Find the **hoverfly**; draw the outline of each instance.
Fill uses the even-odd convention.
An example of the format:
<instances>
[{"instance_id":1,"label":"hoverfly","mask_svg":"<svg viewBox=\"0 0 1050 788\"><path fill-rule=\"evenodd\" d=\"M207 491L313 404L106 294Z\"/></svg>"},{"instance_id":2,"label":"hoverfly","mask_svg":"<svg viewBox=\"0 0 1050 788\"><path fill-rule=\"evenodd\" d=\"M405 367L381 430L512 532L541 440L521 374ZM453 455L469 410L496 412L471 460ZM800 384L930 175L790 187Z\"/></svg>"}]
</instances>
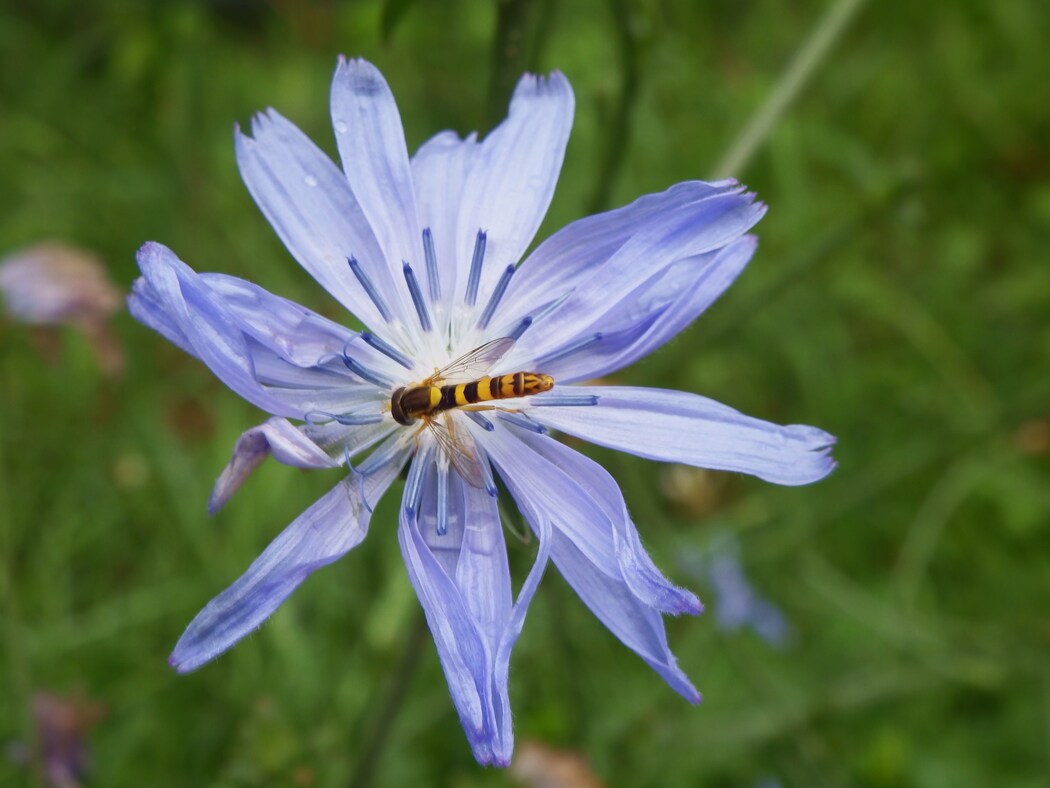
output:
<instances>
[{"instance_id":1,"label":"hoverfly","mask_svg":"<svg viewBox=\"0 0 1050 788\"><path fill-rule=\"evenodd\" d=\"M398 388L392 394L390 404L391 415L397 423L408 426L418 420L423 422L421 429L428 429L452 465L466 482L476 487L484 487L484 481L474 441L466 429L457 429L449 411L456 408L468 410L492 410L495 406L479 404L492 400L513 398L538 394L552 389L555 380L549 375L527 372L519 372L491 377L483 374L506 355L516 340L510 336L493 340L462 356L419 383Z\"/></svg>"}]
</instances>

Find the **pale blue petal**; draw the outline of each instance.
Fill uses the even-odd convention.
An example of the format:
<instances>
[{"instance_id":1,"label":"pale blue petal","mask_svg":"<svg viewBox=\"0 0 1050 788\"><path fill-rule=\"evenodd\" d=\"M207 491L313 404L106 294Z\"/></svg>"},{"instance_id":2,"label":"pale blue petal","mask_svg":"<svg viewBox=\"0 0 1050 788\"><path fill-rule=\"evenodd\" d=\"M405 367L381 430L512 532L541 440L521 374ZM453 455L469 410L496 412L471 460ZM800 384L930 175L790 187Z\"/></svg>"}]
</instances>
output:
<instances>
[{"instance_id":1,"label":"pale blue petal","mask_svg":"<svg viewBox=\"0 0 1050 788\"><path fill-rule=\"evenodd\" d=\"M681 260L622 300L583 331L584 338L600 330L603 339L578 352L544 366L543 371L563 384L592 379L610 374L637 361L675 337L712 304L732 283L751 259L756 246L756 237L747 235L716 252Z\"/></svg>"},{"instance_id":2,"label":"pale blue petal","mask_svg":"<svg viewBox=\"0 0 1050 788\"><path fill-rule=\"evenodd\" d=\"M644 195L626 206L580 219L562 228L541 242L522 264L505 296L504 308L516 316L529 313L548 301L589 281L603 270L615 253L633 237L642 234L652 223L669 213L714 197L742 193L743 187L734 180L711 182L693 181L680 183L662 192Z\"/></svg>"},{"instance_id":3,"label":"pale blue petal","mask_svg":"<svg viewBox=\"0 0 1050 788\"><path fill-rule=\"evenodd\" d=\"M513 600L506 550L496 502L483 490L464 483L456 472L449 475L449 518L447 534L437 534L436 471L433 452L424 449L414 460L406 486L406 494L418 484L423 489L417 512L403 502L398 536L411 581L423 607L461 722L478 762L508 766L514 744L507 683L511 649L519 633L526 610L545 567L549 546L541 542L539 556L517 599Z\"/></svg>"},{"instance_id":4,"label":"pale blue petal","mask_svg":"<svg viewBox=\"0 0 1050 788\"><path fill-rule=\"evenodd\" d=\"M275 417L244 432L237 440L230 460L219 476L213 488L208 505L209 513L213 514L219 510L240 487L254 469L271 454L277 461L294 467L316 469L338 466L343 460L333 458L303 433L301 429L282 418Z\"/></svg>"},{"instance_id":5,"label":"pale blue petal","mask_svg":"<svg viewBox=\"0 0 1050 788\"><path fill-rule=\"evenodd\" d=\"M235 150L242 177L259 207L295 259L334 297L363 322L382 334L386 329L386 323L348 266L347 257L356 256L382 294L388 297L394 293L396 283L385 261L371 226L342 172L305 134L273 109L252 119L252 138L235 131Z\"/></svg>"},{"instance_id":6,"label":"pale blue petal","mask_svg":"<svg viewBox=\"0 0 1050 788\"><path fill-rule=\"evenodd\" d=\"M585 539L585 523L574 522L581 497L579 492L566 492L560 478L565 472L548 465L542 486L535 485L528 466L522 462L522 454L533 451L515 436L500 428L485 440L486 450L499 467L501 475L534 531L541 534L548 524L553 525L551 557L561 573L593 613L628 647L637 653L676 691L692 702L699 702L700 696L678 665L668 646L661 614L646 603L624 577L618 563L596 549L595 542ZM591 510L598 521L602 514L592 501Z\"/></svg>"},{"instance_id":7,"label":"pale blue petal","mask_svg":"<svg viewBox=\"0 0 1050 788\"><path fill-rule=\"evenodd\" d=\"M549 207L561 168L574 114L574 96L568 80L558 71L546 77L526 74L519 81L512 98L507 118L483 139L473 155L474 161L463 189L459 207L458 238L460 274L460 295L464 293L474 240L479 229L487 232L487 246L479 293L479 305L484 305L490 292L506 267L519 262L533 239Z\"/></svg>"},{"instance_id":8,"label":"pale blue petal","mask_svg":"<svg viewBox=\"0 0 1050 788\"><path fill-rule=\"evenodd\" d=\"M698 614L703 608L695 595L670 583L658 569L642 546L617 484L600 465L549 437L510 427L486 437L485 445L519 504L527 504L540 516L547 519L591 562L593 569L617 580L622 579L643 604L661 612Z\"/></svg>"},{"instance_id":9,"label":"pale blue petal","mask_svg":"<svg viewBox=\"0 0 1050 788\"><path fill-rule=\"evenodd\" d=\"M378 69L367 61L340 57L331 88L331 114L344 173L379 242L386 267L400 284L397 294L398 301L390 304L395 309L401 304L401 315L411 309L401 277L402 261L407 261L421 271L424 267L421 233L418 223L411 171L401 120L392 92Z\"/></svg>"},{"instance_id":10,"label":"pale blue petal","mask_svg":"<svg viewBox=\"0 0 1050 788\"><path fill-rule=\"evenodd\" d=\"M344 479L302 514L276 538L235 583L208 603L192 622L178 642L168 662L181 673L192 671L218 656L263 623L313 571L336 560L362 541L367 532L371 511L363 504L358 485L350 479ZM398 474L401 466L394 464L366 480L364 488L370 498L378 498Z\"/></svg>"},{"instance_id":11,"label":"pale blue petal","mask_svg":"<svg viewBox=\"0 0 1050 788\"><path fill-rule=\"evenodd\" d=\"M595 570L593 565L566 536L555 529L553 534L552 559L559 571L585 604L621 642L636 653L677 692L692 703L699 703L702 697L679 666L668 645L664 625L660 613L644 605L622 579L618 580Z\"/></svg>"},{"instance_id":12,"label":"pale blue petal","mask_svg":"<svg viewBox=\"0 0 1050 788\"><path fill-rule=\"evenodd\" d=\"M748 473L770 482L787 485L809 484L826 476L836 467L829 450L835 439L823 430L803 425L782 426L743 415L727 406L692 393L636 387L565 387L562 392L598 397L598 404L588 407L531 408L528 415L536 421L591 442L658 461L683 463L699 467Z\"/></svg>"},{"instance_id":13,"label":"pale blue petal","mask_svg":"<svg viewBox=\"0 0 1050 788\"><path fill-rule=\"evenodd\" d=\"M602 241L586 251L586 241L592 238L595 231L609 224L605 214L598 223L585 220L569 225L557 235L566 235L547 252L542 245L523 265L508 289L500 321L513 326L525 315L539 316L546 305L564 296L564 303L545 321L526 332L506 361L512 366L542 359L583 335L607 329L610 324L623 324L623 316L636 309L634 299L648 292L677 262L716 251L738 239L764 215L765 207L737 188L684 184L661 195L652 195L620 211L623 228L613 234L617 244ZM583 252L574 258L565 255L565 251Z\"/></svg>"},{"instance_id":14,"label":"pale blue petal","mask_svg":"<svg viewBox=\"0 0 1050 788\"><path fill-rule=\"evenodd\" d=\"M346 347L346 337L356 335L290 302L240 280L198 275L163 245L148 242L139 252L138 261L143 275L135 284L128 302L132 315L157 330L206 364L229 387L255 405L275 415L301 419L313 410L340 413L364 402L382 403L376 387L352 377L341 361L327 350L338 346L369 365L392 362L358 343ZM243 299L250 294L258 309L251 309ZM313 367L304 366L317 352Z\"/></svg>"},{"instance_id":15,"label":"pale blue petal","mask_svg":"<svg viewBox=\"0 0 1050 788\"><path fill-rule=\"evenodd\" d=\"M447 315L457 291L464 289L462 283L468 272L458 270L461 261L470 261L474 238L461 239L467 246L461 248L458 230L462 193L467 176L477 156L478 146L475 133L462 140L455 132L447 131L435 136L422 145L411 160L412 173L421 228L431 228L435 249L442 303Z\"/></svg>"},{"instance_id":16,"label":"pale blue petal","mask_svg":"<svg viewBox=\"0 0 1050 788\"><path fill-rule=\"evenodd\" d=\"M225 274L201 273L199 278L220 297L231 312L236 315L240 323L253 337L287 361L302 368L314 367L323 356L341 353L345 345L358 335L345 327L285 298L273 294L252 282Z\"/></svg>"},{"instance_id":17,"label":"pale blue petal","mask_svg":"<svg viewBox=\"0 0 1050 788\"><path fill-rule=\"evenodd\" d=\"M139 251L137 258L143 276L136 284L129 298L129 310L134 317L155 328L165 327L162 333L171 340L179 336L178 344L205 363L220 380L245 399L274 415L299 418L303 415L300 409L273 396L257 381L246 337L237 327L237 322L219 298L183 263L167 247L154 243L146 243Z\"/></svg>"}]
</instances>

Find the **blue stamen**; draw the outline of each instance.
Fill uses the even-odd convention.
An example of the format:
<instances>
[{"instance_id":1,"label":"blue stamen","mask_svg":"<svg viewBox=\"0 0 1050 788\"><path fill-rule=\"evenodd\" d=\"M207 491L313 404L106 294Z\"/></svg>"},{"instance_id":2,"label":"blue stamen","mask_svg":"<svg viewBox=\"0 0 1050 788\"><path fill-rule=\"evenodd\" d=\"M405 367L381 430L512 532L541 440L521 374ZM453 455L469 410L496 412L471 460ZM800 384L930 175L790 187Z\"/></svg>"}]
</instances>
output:
<instances>
[{"instance_id":1,"label":"blue stamen","mask_svg":"<svg viewBox=\"0 0 1050 788\"><path fill-rule=\"evenodd\" d=\"M424 454L422 450L413 463L406 482L404 497L407 512L411 515L417 513L422 494L423 481L425 474L424 470L429 462L429 451Z\"/></svg>"},{"instance_id":2,"label":"blue stamen","mask_svg":"<svg viewBox=\"0 0 1050 788\"><path fill-rule=\"evenodd\" d=\"M404 354L377 336L367 331L362 331L359 336L365 343L382 353L410 371L414 366L413 362Z\"/></svg>"},{"instance_id":3,"label":"blue stamen","mask_svg":"<svg viewBox=\"0 0 1050 788\"><path fill-rule=\"evenodd\" d=\"M498 489L495 483L490 463L487 456L482 449L478 446L479 464L483 478L485 490L490 496L494 498L498 497Z\"/></svg>"},{"instance_id":4,"label":"blue stamen","mask_svg":"<svg viewBox=\"0 0 1050 788\"><path fill-rule=\"evenodd\" d=\"M392 386L392 381L365 367L355 359L349 356L344 348L342 356L342 360L345 366L353 373L359 377L382 388L388 388Z\"/></svg>"},{"instance_id":5,"label":"blue stamen","mask_svg":"<svg viewBox=\"0 0 1050 788\"><path fill-rule=\"evenodd\" d=\"M384 321L391 322L391 314L385 303L380 296L374 285L362 268L360 264L354 256L349 256L347 261L352 271L365 291L376 307Z\"/></svg>"},{"instance_id":6,"label":"blue stamen","mask_svg":"<svg viewBox=\"0 0 1050 788\"><path fill-rule=\"evenodd\" d=\"M427 226L422 233L425 261L431 301L436 304L441 300L441 290L434 243L431 229Z\"/></svg>"},{"instance_id":7,"label":"blue stamen","mask_svg":"<svg viewBox=\"0 0 1050 788\"><path fill-rule=\"evenodd\" d=\"M487 233L479 229L476 238L465 297L465 303L470 306L474 306L476 303L478 288L487 242Z\"/></svg>"},{"instance_id":8,"label":"blue stamen","mask_svg":"<svg viewBox=\"0 0 1050 788\"><path fill-rule=\"evenodd\" d=\"M421 326L425 332L431 331L432 326L428 309L418 282L410 265L407 261L403 261L403 270L406 282L410 292Z\"/></svg>"},{"instance_id":9,"label":"blue stamen","mask_svg":"<svg viewBox=\"0 0 1050 788\"><path fill-rule=\"evenodd\" d=\"M438 536L443 536L447 534L448 528L448 466L440 461L437 466L437 493L436 497L437 519L436 531Z\"/></svg>"},{"instance_id":10,"label":"blue stamen","mask_svg":"<svg viewBox=\"0 0 1050 788\"><path fill-rule=\"evenodd\" d=\"M495 428L493 424L480 413L475 411L461 411L470 419L479 426L487 431L492 432Z\"/></svg>"},{"instance_id":11,"label":"blue stamen","mask_svg":"<svg viewBox=\"0 0 1050 788\"><path fill-rule=\"evenodd\" d=\"M403 446L412 437L407 433L390 437L367 457L357 468L357 472L365 476L369 476L396 460Z\"/></svg>"},{"instance_id":12,"label":"blue stamen","mask_svg":"<svg viewBox=\"0 0 1050 788\"><path fill-rule=\"evenodd\" d=\"M312 411L304 414L304 419L308 424L315 425L333 421L346 426L359 426L380 423L384 418L383 413L350 414L335 414L322 411Z\"/></svg>"},{"instance_id":13,"label":"blue stamen","mask_svg":"<svg viewBox=\"0 0 1050 788\"><path fill-rule=\"evenodd\" d=\"M600 341L604 337L600 331L590 336L583 338L560 349L544 356L536 360L535 365L537 368L542 369L557 361L561 360Z\"/></svg>"},{"instance_id":14,"label":"blue stamen","mask_svg":"<svg viewBox=\"0 0 1050 788\"><path fill-rule=\"evenodd\" d=\"M547 396L535 397L530 400L530 404L534 406L541 407L582 406L590 406L598 404L600 398L596 395L555 394Z\"/></svg>"},{"instance_id":15,"label":"blue stamen","mask_svg":"<svg viewBox=\"0 0 1050 788\"><path fill-rule=\"evenodd\" d=\"M521 320L517 327L508 334L509 337L515 340L519 339L534 322L533 318L531 316L527 316Z\"/></svg>"},{"instance_id":16,"label":"blue stamen","mask_svg":"<svg viewBox=\"0 0 1050 788\"><path fill-rule=\"evenodd\" d=\"M509 284L511 278L516 269L513 264L507 267L501 277L491 295L489 301L480 318L477 324L478 328L483 329L487 328L488 324L492 317Z\"/></svg>"},{"instance_id":17,"label":"blue stamen","mask_svg":"<svg viewBox=\"0 0 1050 788\"><path fill-rule=\"evenodd\" d=\"M549 303L534 317L536 321L542 320L565 303L565 301L575 292L575 287L570 289L560 297Z\"/></svg>"},{"instance_id":18,"label":"blue stamen","mask_svg":"<svg viewBox=\"0 0 1050 788\"><path fill-rule=\"evenodd\" d=\"M365 488L366 477L352 466L349 447L344 447L344 459L349 473L346 483L348 486L352 484L356 486L360 498L369 513L373 513L373 507L368 501Z\"/></svg>"},{"instance_id":19,"label":"blue stamen","mask_svg":"<svg viewBox=\"0 0 1050 788\"><path fill-rule=\"evenodd\" d=\"M537 423L522 414L503 411L498 414L499 418L508 423L539 434L547 434L548 430L544 426Z\"/></svg>"}]
</instances>

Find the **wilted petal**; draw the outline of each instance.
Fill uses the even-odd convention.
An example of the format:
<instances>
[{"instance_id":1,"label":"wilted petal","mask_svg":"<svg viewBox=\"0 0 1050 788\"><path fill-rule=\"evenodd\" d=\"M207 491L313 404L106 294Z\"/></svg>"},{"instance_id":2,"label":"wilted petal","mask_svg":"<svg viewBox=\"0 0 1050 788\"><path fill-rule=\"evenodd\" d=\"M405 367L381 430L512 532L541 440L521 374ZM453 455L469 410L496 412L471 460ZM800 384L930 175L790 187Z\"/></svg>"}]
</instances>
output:
<instances>
[{"instance_id":1,"label":"wilted petal","mask_svg":"<svg viewBox=\"0 0 1050 788\"><path fill-rule=\"evenodd\" d=\"M311 440L299 428L282 418L273 417L266 422L243 433L236 442L230 461L221 473L212 490L208 505L209 513L214 514L224 505L262 461L272 454L277 461L294 467L315 469L338 466L343 460L334 459Z\"/></svg>"},{"instance_id":2,"label":"wilted petal","mask_svg":"<svg viewBox=\"0 0 1050 788\"><path fill-rule=\"evenodd\" d=\"M636 387L596 387L575 386L564 389L575 395L590 395L598 398L598 404L588 407L551 407L530 409L530 416L541 423L591 442L658 461L683 463L700 467L747 473L771 482L787 485L807 484L825 477L836 465L828 452L835 439L823 430L803 425L781 426L743 415L729 407L692 393Z\"/></svg>"},{"instance_id":3,"label":"wilted petal","mask_svg":"<svg viewBox=\"0 0 1050 788\"><path fill-rule=\"evenodd\" d=\"M336 560L362 541L367 532L371 511L364 503L362 492L371 500L378 499L399 473L401 465L394 463L365 480L363 491L353 478L344 479L303 513L274 540L235 583L208 603L192 622L178 642L168 662L181 673L192 671L221 654L250 632L260 626L313 571Z\"/></svg>"},{"instance_id":4,"label":"wilted petal","mask_svg":"<svg viewBox=\"0 0 1050 788\"><path fill-rule=\"evenodd\" d=\"M385 321L348 266L347 257L356 257L381 293L388 299L396 295L395 285L371 226L342 172L316 145L293 124L272 109L253 118L250 138L236 130L235 145L238 164L244 181L259 207L295 259L333 296L364 323L381 333L387 329Z\"/></svg>"}]
</instances>

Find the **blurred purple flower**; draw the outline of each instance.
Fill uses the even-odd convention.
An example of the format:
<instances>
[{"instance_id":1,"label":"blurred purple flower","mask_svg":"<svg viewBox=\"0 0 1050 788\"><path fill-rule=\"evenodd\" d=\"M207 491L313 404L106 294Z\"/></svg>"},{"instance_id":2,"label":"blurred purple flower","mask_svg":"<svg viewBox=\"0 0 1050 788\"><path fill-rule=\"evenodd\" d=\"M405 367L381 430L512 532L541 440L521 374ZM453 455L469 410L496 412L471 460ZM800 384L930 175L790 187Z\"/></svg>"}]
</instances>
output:
<instances>
[{"instance_id":1,"label":"blurred purple flower","mask_svg":"<svg viewBox=\"0 0 1050 788\"><path fill-rule=\"evenodd\" d=\"M41 782L53 788L76 788L81 785L88 769L87 732L106 716L105 706L80 695L65 697L48 692L40 692L34 696L32 706L33 721L36 731L34 746L17 743L8 748L10 756L18 763L39 770Z\"/></svg>"},{"instance_id":2,"label":"blurred purple flower","mask_svg":"<svg viewBox=\"0 0 1050 788\"><path fill-rule=\"evenodd\" d=\"M368 62L339 60L330 103L343 172L297 128L272 109L254 118L250 136L234 133L238 164L250 192L295 259L369 329L358 334L243 280L220 274L197 274L162 245L148 242L137 255L142 274L128 302L134 316L207 364L233 390L275 417L243 434L211 497L211 510L219 509L265 455L300 468L348 467L350 473L279 535L242 577L203 609L177 644L170 663L184 673L218 656L263 622L312 571L341 557L365 537L373 505L408 463L398 536L410 578L427 617L460 719L478 762L507 765L514 747L507 684L510 654L548 558L604 624L691 703L701 698L669 650L661 614L699 613L697 596L668 582L645 552L615 480L598 464L547 436L548 428L652 459L748 473L791 486L816 481L831 472L830 435L814 427L771 425L694 394L656 389L585 386L578 382L614 371L653 351L683 329L727 288L752 256L756 239L746 234L766 210L735 181L683 183L613 211L575 222L546 240L518 267L550 203L572 121L574 99L564 75L524 76L514 93L508 118L483 140L440 132L409 159L397 107L382 75ZM391 394L498 338L500 351L473 370L472 378L524 370L551 375L558 383L547 394L488 402L492 411L446 410L441 420L473 465L437 441L440 431L399 424L391 415ZM492 470L499 474L539 539L537 560L514 599Z\"/></svg>"},{"instance_id":3,"label":"blurred purple flower","mask_svg":"<svg viewBox=\"0 0 1050 788\"><path fill-rule=\"evenodd\" d=\"M109 332L105 322L121 305L124 296L109 279L104 266L98 257L81 249L57 242L45 242L15 252L0 262L0 289L8 314L17 321L32 325L72 325L81 331L93 346L105 371L114 373L122 369L123 357L119 343Z\"/></svg>"},{"instance_id":4,"label":"blurred purple flower","mask_svg":"<svg viewBox=\"0 0 1050 788\"><path fill-rule=\"evenodd\" d=\"M736 631L747 627L772 646L780 648L786 645L792 632L790 626L781 609L757 593L748 580L739 559L737 545L733 543L721 546L709 559L708 574L715 600L715 616L720 626L729 631Z\"/></svg>"}]
</instances>

